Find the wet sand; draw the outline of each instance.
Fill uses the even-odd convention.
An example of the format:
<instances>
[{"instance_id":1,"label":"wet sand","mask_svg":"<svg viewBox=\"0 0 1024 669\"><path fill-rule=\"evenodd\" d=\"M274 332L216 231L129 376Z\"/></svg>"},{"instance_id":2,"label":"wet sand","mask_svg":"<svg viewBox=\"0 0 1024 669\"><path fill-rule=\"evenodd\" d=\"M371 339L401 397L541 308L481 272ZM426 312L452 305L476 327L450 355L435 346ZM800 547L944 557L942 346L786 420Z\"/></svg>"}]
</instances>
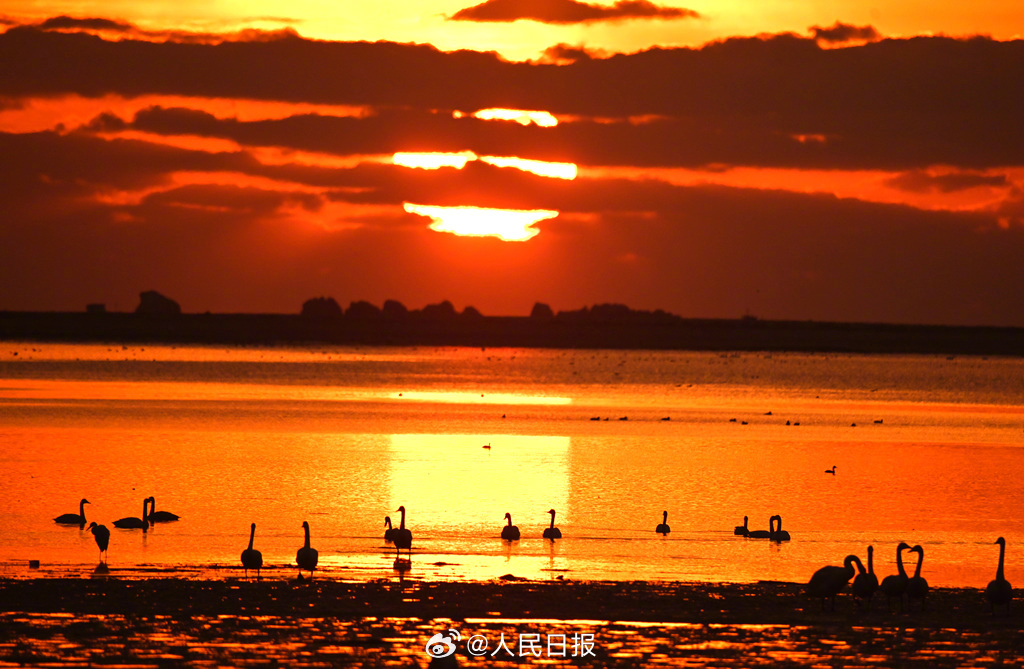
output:
<instances>
[{"instance_id":1,"label":"wet sand","mask_svg":"<svg viewBox=\"0 0 1024 669\"><path fill-rule=\"evenodd\" d=\"M458 630L455 656L460 666L509 666L533 663L580 666L840 666L988 666L1020 663L1016 648L1024 648L1023 617L1018 609L992 614L981 590L936 588L929 595L925 610L887 611L884 599L876 595L871 610L861 610L847 593L839 596L834 610L822 611L820 601L807 598L800 583L734 584L558 581L428 582L395 580L351 583L327 580L293 581L274 576L261 581L158 578L131 580L117 578L0 580L0 663L76 666L98 663L128 666L428 666L426 643L433 635ZM469 651L470 636L487 645L475 658Z\"/></svg>"}]
</instances>

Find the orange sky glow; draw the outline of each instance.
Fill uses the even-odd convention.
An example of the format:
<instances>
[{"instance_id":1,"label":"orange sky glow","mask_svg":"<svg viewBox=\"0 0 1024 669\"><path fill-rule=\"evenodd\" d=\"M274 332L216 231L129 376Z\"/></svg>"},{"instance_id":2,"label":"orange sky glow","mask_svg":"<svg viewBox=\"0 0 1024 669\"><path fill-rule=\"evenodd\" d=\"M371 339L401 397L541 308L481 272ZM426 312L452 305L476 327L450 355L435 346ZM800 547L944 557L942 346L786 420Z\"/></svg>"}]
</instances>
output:
<instances>
[{"instance_id":1,"label":"orange sky glow","mask_svg":"<svg viewBox=\"0 0 1024 669\"><path fill-rule=\"evenodd\" d=\"M7 156L0 196L0 310L76 310L90 302L130 303L140 290L155 288L178 299L186 311L292 311L311 295L332 294L340 301L397 299L415 308L444 299L494 315L527 313L536 300L564 310L609 301L697 317L738 317L1024 326L1024 310L1008 287L1023 282L1024 224L1024 107L1007 84L1024 75L1024 9L1007 0L961 4L898 0L875 8L859 2L651 2L647 16L611 16L611 2L570 0L588 19L544 16L544 3L383 0L371 7L249 2L11 1L0 14L0 127L0 150Z\"/></svg>"}]
</instances>

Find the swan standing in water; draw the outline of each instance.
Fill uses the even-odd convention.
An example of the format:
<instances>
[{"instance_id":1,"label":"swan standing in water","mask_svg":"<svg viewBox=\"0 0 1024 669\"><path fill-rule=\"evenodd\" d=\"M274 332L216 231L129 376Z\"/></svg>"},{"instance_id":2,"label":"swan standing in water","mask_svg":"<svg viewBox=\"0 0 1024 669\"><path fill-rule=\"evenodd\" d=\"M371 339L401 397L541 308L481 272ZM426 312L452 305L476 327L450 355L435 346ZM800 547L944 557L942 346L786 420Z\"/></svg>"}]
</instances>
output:
<instances>
[{"instance_id":1,"label":"swan standing in water","mask_svg":"<svg viewBox=\"0 0 1024 669\"><path fill-rule=\"evenodd\" d=\"M560 530L554 525L555 519L555 510L551 508L548 512L551 516L551 521L550 526L543 531L543 538L552 539L557 539L562 537Z\"/></svg>"},{"instance_id":2,"label":"swan standing in water","mask_svg":"<svg viewBox=\"0 0 1024 669\"><path fill-rule=\"evenodd\" d=\"M1004 575L1005 543L1004 537L999 537L994 543L999 544L1000 548L999 558L997 571L995 579L988 584L985 593L994 614L996 605L1005 605L1008 613L1013 593L1011 584L1007 581Z\"/></svg>"},{"instance_id":3,"label":"swan standing in water","mask_svg":"<svg viewBox=\"0 0 1024 669\"><path fill-rule=\"evenodd\" d=\"M736 526L734 529L734 535L741 536L746 536L749 534L748 523L748 517L744 516L743 522L743 526Z\"/></svg>"},{"instance_id":4,"label":"swan standing in water","mask_svg":"<svg viewBox=\"0 0 1024 669\"><path fill-rule=\"evenodd\" d=\"M411 563L411 552L412 534L410 530L405 527L405 520L406 510L403 504L396 510L401 513L400 526L394 533L392 540L396 548L396 565L398 562L400 554L400 550L404 548L408 550L409 559Z\"/></svg>"},{"instance_id":5,"label":"swan standing in water","mask_svg":"<svg viewBox=\"0 0 1024 669\"><path fill-rule=\"evenodd\" d=\"M150 498L145 498L142 515L142 519L135 517L128 517L117 520L113 522L113 526L124 529L142 529L147 532L149 525L148 514L149 502Z\"/></svg>"},{"instance_id":6,"label":"swan standing in water","mask_svg":"<svg viewBox=\"0 0 1024 669\"><path fill-rule=\"evenodd\" d=\"M902 560L902 551L910 549L910 546L902 541L897 548L897 564L898 574L886 576L880 584L879 589L886 594L889 607L891 612L891 601L894 597L899 599L901 613L903 610L903 596L907 588L908 578Z\"/></svg>"},{"instance_id":7,"label":"swan standing in water","mask_svg":"<svg viewBox=\"0 0 1024 669\"><path fill-rule=\"evenodd\" d=\"M656 526L656 533L660 534L665 535L669 534L671 530L667 522L667 509L663 513L663 519L662 523Z\"/></svg>"},{"instance_id":8,"label":"swan standing in water","mask_svg":"<svg viewBox=\"0 0 1024 669\"><path fill-rule=\"evenodd\" d=\"M318 551L310 546L310 530L308 522L304 521L302 525L304 530L305 537L304 546L297 551L296 558L296 562L299 568L299 577L301 577L303 570L309 571L311 580L318 561Z\"/></svg>"},{"instance_id":9,"label":"swan standing in water","mask_svg":"<svg viewBox=\"0 0 1024 669\"><path fill-rule=\"evenodd\" d=\"M906 590L908 606L915 600L920 600L922 610L924 609L925 601L928 591L928 583L921 575L923 560L923 546L916 545L909 551L918 553L918 559L914 575L908 579Z\"/></svg>"},{"instance_id":10,"label":"swan standing in water","mask_svg":"<svg viewBox=\"0 0 1024 669\"><path fill-rule=\"evenodd\" d=\"M844 566L825 566L816 571L812 576L807 586L808 595L822 598L822 610L825 610L825 599L831 599L831 610L835 610L835 597L847 584L854 575L854 563L862 570L863 566L856 555L848 555L844 560Z\"/></svg>"},{"instance_id":11,"label":"swan standing in water","mask_svg":"<svg viewBox=\"0 0 1024 669\"><path fill-rule=\"evenodd\" d=\"M245 570L246 578L248 570L256 569L257 573L257 579L260 580L260 572L263 562L262 556L261 552L253 548L254 538L256 527L256 523L251 524L250 538L248 546L241 554L241 562Z\"/></svg>"},{"instance_id":12,"label":"swan standing in water","mask_svg":"<svg viewBox=\"0 0 1024 669\"><path fill-rule=\"evenodd\" d=\"M387 529L386 529L384 533L384 538L385 542L389 543L393 543L394 539L397 529L392 527L392 523L390 517L386 515L384 524Z\"/></svg>"},{"instance_id":13,"label":"swan standing in water","mask_svg":"<svg viewBox=\"0 0 1024 669\"><path fill-rule=\"evenodd\" d=\"M502 529L501 534L501 539L508 541L520 540L520 531L518 527L512 524L511 514L507 511L504 517L509 521Z\"/></svg>"},{"instance_id":14,"label":"swan standing in water","mask_svg":"<svg viewBox=\"0 0 1024 669\"><path fill-rule=\"evenodd\" d=\"M148 518L150 523L161 522L167 522L176 521L180 519L179 515L165 511L155 511L155 497L151 496L148 499L150 503L150 509Z\"/></svg>"},{"instance_id":15,"label":"swan standing in water","mask_svg":"<svg viewBox=\"0 0 1024 669\"><path fill-rule=\"evenodd\" d=\"M84 498L80 500L80 509L79 514L66 513L54 518L54 522L58 524L71 525L79 525L81 528L85 526L86 520L84 509L84 505L91 503L86 499Z\"/></svg>"},{"instance_id":16,"label":"swan standing in water","mask_svg":"<svg viewBox=\"0 0 1024 669\"><path fill-rule=\"evenodd\" d=\"M770 522L769 539L776 542L787 541L791 539L790 534L786 531L782 530L782 522L781 515L776 515L771 517ZM774 521L777 521L777 529L774 525Z\"/></svg>"},{"instance_id":17,"label":"swan standing in water","mask_svg":"<svg viewBox=\"0 0 1024 669\"><path fill-rule=\"evenodd\" d=\"M873 546L868 546L867 551L867 571L864 571L862 565L860 567L860 572L854 580L852 587L853 592L856 597L863 602L870 608L870 602L879 585L878 579L873 570Z\"/></svg>"},{"instance_id":18,"label":"swan standing in water","mask_svg":"<svg viewBox=\"0 0 1024 669\"><path fill-rule=\"evenodd\" d=\"M105 526L92 522L89 526L89 530L93 535L96 543L100 551L100 563L105 564L105 554L109 546L110 532Z\"/></svg>"}]
</instances>

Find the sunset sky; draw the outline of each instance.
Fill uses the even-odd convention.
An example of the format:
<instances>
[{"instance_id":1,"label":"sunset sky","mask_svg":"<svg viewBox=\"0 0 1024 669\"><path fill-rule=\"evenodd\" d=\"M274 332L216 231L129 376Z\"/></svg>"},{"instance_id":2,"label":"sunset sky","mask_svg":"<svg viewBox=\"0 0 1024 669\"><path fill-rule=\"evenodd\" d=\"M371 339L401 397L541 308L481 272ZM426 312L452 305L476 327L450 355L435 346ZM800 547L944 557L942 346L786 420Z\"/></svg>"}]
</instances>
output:
<instances>
[{"instance_id":1,"label":"sunset sky","mask_svg":"<svg viewBox=\"0 0 1024 669\"><path fill-rule=\"evenodd\" d=\"M492 315L526 315L538 300L558 311L607 302L702 317L1024 326L1024 10L1018 0L856 2L852 0L609 1L549 0L382 0L363 2L182 0L6 1L0 13L0 310L80 310L97 301L118 312L135 309L140 291L155 289L178 301L186 312L296 312L310 296L332 296L340 303L394 299L413 309L445 300Z\"/></svg>"}]
</instances>

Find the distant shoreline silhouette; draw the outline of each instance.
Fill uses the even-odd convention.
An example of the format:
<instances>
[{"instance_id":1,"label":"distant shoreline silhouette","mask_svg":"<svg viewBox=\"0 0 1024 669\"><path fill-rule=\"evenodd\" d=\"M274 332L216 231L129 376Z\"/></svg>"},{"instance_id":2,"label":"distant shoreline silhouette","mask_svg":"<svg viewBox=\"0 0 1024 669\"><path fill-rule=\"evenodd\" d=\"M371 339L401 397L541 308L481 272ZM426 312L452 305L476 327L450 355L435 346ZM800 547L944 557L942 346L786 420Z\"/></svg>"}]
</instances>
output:
<instances>
[{"instance_id":1,"label":"distant shoreline silhouette","mask_svg":"<svg viewBox=\"0 0 1024 669\"><path fill-rule=\"evenodd\" d=\"M101 304L91 304L82 312L32 312L0 311L0 340L141 343L178 343L244 345L300 344L509 347L533 348L735 351L771 351L1024 356L1024 328L981 326L948 326L764 320L747 316L736 319L688 319L661 311L638 311L619 304L604 304L556 313L546 305L537 303L529 316L485 316L471 306L458 313L448 300L413 311L390 299L380 308L361 300L343 309L331 298L312 298L295 314L196 314L177 311L177 303L147 290L136 312L110 312Z\"/></svg>"}]
</instances>

